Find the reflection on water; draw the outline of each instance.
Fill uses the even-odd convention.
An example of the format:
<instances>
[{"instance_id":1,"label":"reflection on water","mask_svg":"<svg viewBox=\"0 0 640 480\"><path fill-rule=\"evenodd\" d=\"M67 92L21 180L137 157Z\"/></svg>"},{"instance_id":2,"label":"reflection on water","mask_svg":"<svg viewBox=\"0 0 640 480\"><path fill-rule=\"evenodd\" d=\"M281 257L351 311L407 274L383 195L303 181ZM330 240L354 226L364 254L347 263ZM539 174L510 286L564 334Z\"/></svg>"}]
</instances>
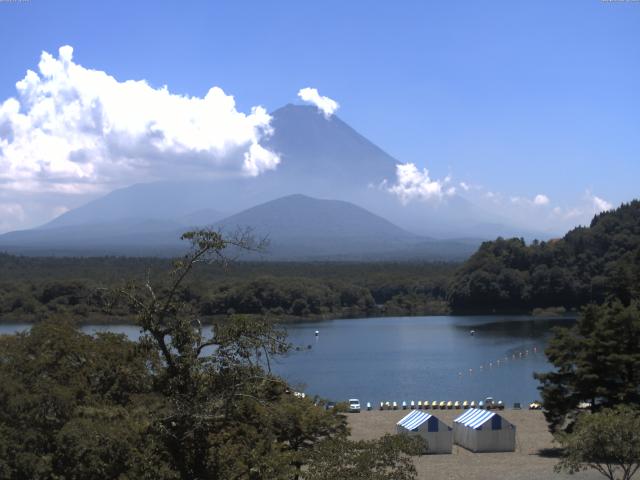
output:
<instances>
[{"instance_id":1,"label":"reflection on water","mask_svg":"<svg viewBox=\"0 0 640 480\"><path fill-rule=\"evenodd\" d=\"M542 319L520 316L440 316L436 317L394 317L321 321L286 325L292 345L299 347L286 356L275 360L272 365L276 372L308 393L339 400L355 397L364 402L415 400L479 400L489 396L502 400L509 405L516 402L526 403L538 398L537 384L532 373L550 369L543 352L554 326L571 326L572 318ZM133 339L140 336L139 327L128 325L109 326L90 325L81 328L86 332L110 331L124 334ZM30 328L25 324L0 325L0 333L14 333Z\"/></svg>"}]
</instances>

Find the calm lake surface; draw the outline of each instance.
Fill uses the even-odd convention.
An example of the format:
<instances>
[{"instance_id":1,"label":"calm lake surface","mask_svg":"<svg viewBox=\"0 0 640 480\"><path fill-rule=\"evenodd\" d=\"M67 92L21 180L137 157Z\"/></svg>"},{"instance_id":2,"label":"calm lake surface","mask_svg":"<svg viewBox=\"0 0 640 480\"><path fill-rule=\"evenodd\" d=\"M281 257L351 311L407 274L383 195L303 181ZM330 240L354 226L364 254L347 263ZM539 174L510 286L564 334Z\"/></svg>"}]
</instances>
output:
<instances>
[{"instance_id":1,"label":"calm lake surface","mask_svg":"<svg viewBox=\"0 0 640 480\"><path fill-rule=\"evenodd\" d=\"M533 373L550 370L543 352L554 326L570 326L574 319L542 319L525 316L432 316L428 317L395 317L329 320L286 325L291 343L296 347L288 356L272 361L272 368L280 375L307 393L339 401L354 397L376 405L381 401L440 400L480 400L490 395L510 406L515 402L527 403L539 398ZM104 326L90 325L82 328L89 333L107 330L124 334L133 339L138 339L139 331L135 326ZM0 325L0 333L11 333L29 328L26 324Z\"/></svg>"}]
</instances>

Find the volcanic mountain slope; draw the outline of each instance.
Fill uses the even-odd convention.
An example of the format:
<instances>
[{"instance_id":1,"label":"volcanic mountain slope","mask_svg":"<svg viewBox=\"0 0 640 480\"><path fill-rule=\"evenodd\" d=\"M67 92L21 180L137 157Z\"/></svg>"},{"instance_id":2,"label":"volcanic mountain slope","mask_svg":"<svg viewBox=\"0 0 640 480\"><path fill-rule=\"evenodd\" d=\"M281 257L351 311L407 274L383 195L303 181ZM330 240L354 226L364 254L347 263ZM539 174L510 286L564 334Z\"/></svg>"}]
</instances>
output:
<instances>
[{"instance_id":1,"label":"volcanic mountain slope","mask_svg":"<svg viewBox=\"0 0 640 480\"><path fill-rule=\"evenodd\" d=\"M171 232L198 225L210 225L226 217L279 198L297 194L352 203L386 219L405 230L426 237L493 238L497 235L525 234L507 226L476 208L461 196L453 196L436 205L420 202L404 206L380 184L384 181L393 182L398 161L361 135L335 115L325 119L315 107L288 105L272 113L274 132L264 145L281 155L281 163L276 170L267 172L257 177L154 182L134 185L114 191L66 213L36 229L0 236L0 248L19 247L26 251L31 248L72 251L79 248L85 251L128 253L127 247L138 253L147 247L153 252L173 245ZM285 227L293 232L299 230L292 224ZM398 245L386 241L381 246ZM260 222L254 215L250 222ZM335 238L341 238L337 229Z\"/></svg>"},{"instance_id":2,"label":"volcanic mountain slope","mask_svg":"<svg viewBox=\"0 0 640 480\"><path fill-rule=\"evenodd\" d=\"M345 201L315 199L297 193L258 205L216 222L207 221L214 213L205 212L173 221L147 221L125 220L84 225L51 226L45 229L9 233L0 237L0 247L13 253L68 255L102 255L106 254L171 256L179 254L184 247L179 240L180 234L191 228L207 225L231 234L240 229L250 228L257 239L266 238L270 241L267 250L259 254L243 255L245 259L284 260L382 260L415 258L441 260L467 258L478 245L472 242L445 242L417 236L362 208Z\"/></svg>"}]
</instances>

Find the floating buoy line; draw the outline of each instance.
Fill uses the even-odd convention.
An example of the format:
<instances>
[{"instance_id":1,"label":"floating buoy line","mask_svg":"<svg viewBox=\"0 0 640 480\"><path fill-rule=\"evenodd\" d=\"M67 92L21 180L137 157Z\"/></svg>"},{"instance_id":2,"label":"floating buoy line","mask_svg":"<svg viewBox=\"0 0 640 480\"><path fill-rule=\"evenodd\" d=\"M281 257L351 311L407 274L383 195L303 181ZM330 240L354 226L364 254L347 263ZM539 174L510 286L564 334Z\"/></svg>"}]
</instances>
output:
<instances>
[{"instance_id":1,"label":"floating buoy line","mask_svg":"<svg viewBox=\"0 0 640 480\"><path fill-rule=\"evenodd\" d=\"M503 366L510 363L527 358L532 355L537 355L539 351L536 345L528 349L514 352L510 355L506 355L500 359L488 361L480 365L476 371L482 372ZM465 377L467 372L470 377L474 372L474 368L470 368L467 370L458 372L458 377Z\"/></svg>"}]
</instances>

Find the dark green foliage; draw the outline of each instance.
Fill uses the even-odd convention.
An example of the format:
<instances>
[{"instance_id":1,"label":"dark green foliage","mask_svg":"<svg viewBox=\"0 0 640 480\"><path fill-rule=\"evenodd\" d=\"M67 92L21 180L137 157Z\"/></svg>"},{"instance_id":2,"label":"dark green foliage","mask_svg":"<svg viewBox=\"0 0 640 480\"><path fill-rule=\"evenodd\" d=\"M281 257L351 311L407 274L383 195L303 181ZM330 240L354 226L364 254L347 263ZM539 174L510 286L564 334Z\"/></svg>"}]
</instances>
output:
<instances>
[{"instance_id":1,"label":"dark green foliage","mask_svg":"<svg viewBox=\"0 0 640 480\"><path fill-rule=\"evenodd\" d=\"M131 342L123 336L111 334L84 335L63 319L44 320L25 333L0 338L0 478L9 480L54 479L264 480L302 478L311 459L319 463L326 449L319 447L335 439L350 456L343 476L340 466L332 465L333 478L415 478L415 472L401 440L385 438L378 442L349 442L345 418L338 409L329 410L291 394L287 384L270 373L270 357L288 351L284 332L266 321L237 316L214 325L211 335L205 336L198 320L198 306L184 282L196 265L212 259L226 262L223 252L229 245L252 249L250 238L224 238L213 231L200 231L184 235L193 248L175 267L164 281L147 279L143 284L131 283L117 292L135 314L143 334L139 342ZM357 464L360 477L353 477L353 461ZM375 452L375 461L367 465L371 452ZM68 295L70 290L60 289L61 295Z\"/></svg>"},{"instance_id":2,"label":"dark green foliage","mask_svg":"<svg viewBox=\"0 0 640 480\"><path fill-rule=\"evenodd\" d=\"M539 307L564 307L568 309L576 309L588 303L602 303L608 298L617 298L627 305L638 293L640 274L640 201L636 200L615 210L596 215L588 228L582 227L572 230L561 239L547 242L534 242L528 247L522 239L498 239L492 242L485 242L480 248L456 273L449 292L450 303L454 311L524 311Z\"/></svg>"},{"instance_id":3,"label":"dark green foliage","mask_svg":"<svg viewBox=\"0 0 640 480\"><path fill-rule=\"evenodd\" d=\"M411 437L400 435L395 436L385 435L381 439L373 441L348 441L343 438L333 438L320 443L312 455L308 470L304 475L304 480L410 480L415 478L417 472L409 456L423 454L427 447L422 437Z\"/></svg>"},{"instance_id":4,"label":"dark green foliage","mask_svg":"<svg viewBox=\"0 0 640 480\"><path fill-rule=\"evenodd\" d=\"M609 305L586 307L576 325L569 329L557 329L545 353L556 370L535 376L542 382L540 388L546 417L552 431L571 429L580 402L590 403L592 412L622 404L640 405L640 304L636 301L625 307L619 300Z\"/></svg>"},{"instance_id":5,"label":"dark green foliage","mask_svg":"<svg viewBox=\"0 0 640 480\"><path fill-rule=\"evenodd\" d=\"M136 474L143 461L153 465L148 472L156 478L174 478L165 472L165 464L147 433L149 426L147 409L155 403L152 372L159 359L154 353L118 335L102 334L92 337L80 333L71 325L59 319L35 325L29 333L0 337L0 464L1 479L44 479L60 477L70 479L93 478L145 478Z\"/></svg>"},{"instance_id":6,"label":"dark green foliage","mask_svg":"<svg viewBox=\"0 0 640 480\"><path fill-rule=\"evenodd\" d=\"M212 265L203 265L186 280L182 299L197 307L202 317L223 316L234 313L285 317L346 317L380 315L443 314L449 310L446 302L447 286L456 265L441 263L258 263L242 262L231 265L226 272ZM104 304L105 289L120 285L129 278L143 283L148 277L154 278L171 266L166 260L150 258L58 258L18 257L0 254L0 321L31 321L63 314L80 322L131 322L132 313L126 303Z\"/></svg>"},{"instance_id":7,"label":"dark green foliage","mask_svg":"<svg viewBox=\"0 0 640 480\"><path fill-rule=\"evenodd\" d=\"M620 406L613 409L605 409L597 413L583 413L579 415L573 433L558 435L559 440L564 449L562 459L556 467L556 472L567 471L572 474L583 470L594 469L610 480L630 480L640 468L640 412L635 408L627 406Z\"/></svg>"}]
</instances>

